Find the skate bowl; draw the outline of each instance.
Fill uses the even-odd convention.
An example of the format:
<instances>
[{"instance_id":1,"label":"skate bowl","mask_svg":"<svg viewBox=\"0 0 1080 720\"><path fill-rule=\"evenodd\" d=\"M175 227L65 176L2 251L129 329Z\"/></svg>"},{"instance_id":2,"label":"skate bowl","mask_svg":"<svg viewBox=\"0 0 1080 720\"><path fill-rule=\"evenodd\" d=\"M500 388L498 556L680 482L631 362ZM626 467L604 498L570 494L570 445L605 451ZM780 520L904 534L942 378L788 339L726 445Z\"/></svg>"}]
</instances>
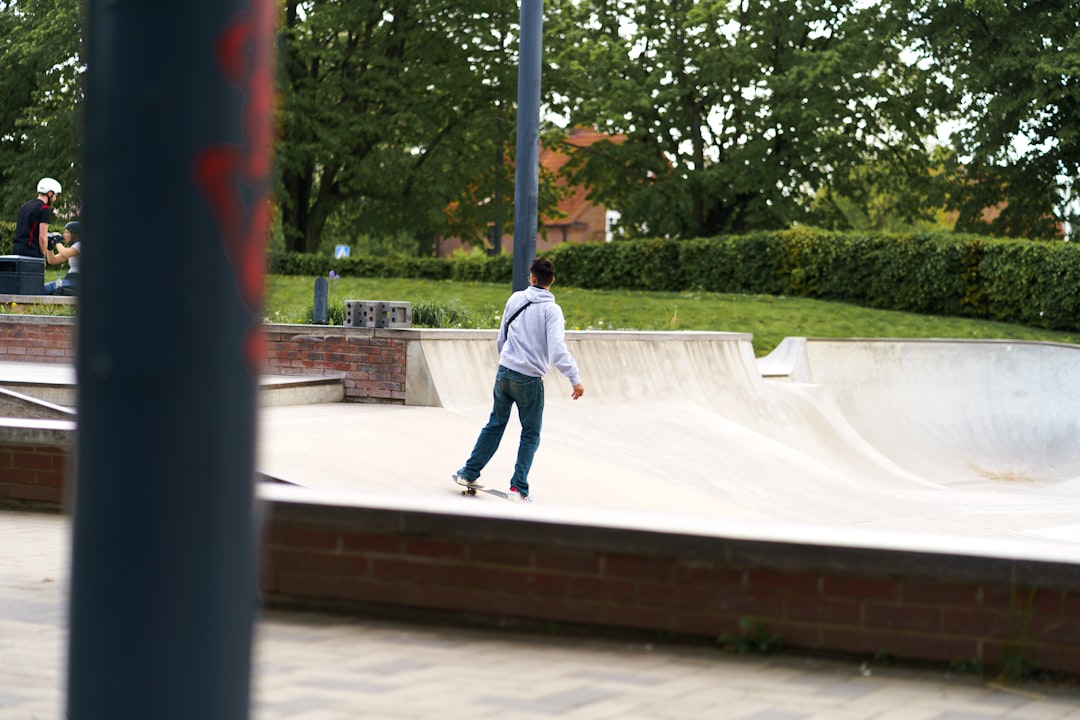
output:
<instances>
[{"instance_id":1,"label":"skate bowl","mask_svg":"<svg viewBox=\"0 0 1080 720\"><path fill-rule=\"evenodd\" d=\"M530 478L535 504L513 505L496 498L462 498L448 476L462 464L488 415L497 358L492 331L423 331L409 340L407 406L345 405L269 408L262 413L260 468L305 487L261 488L274 507L265 589L271 602L294 607L337 607L364 612L436 610L466 621L475 616L648 630L712 638L761 627L792 648L950 662L964 659L998 667L1017 658L1048 668L1080 673L1080 596L1076 568L1080 535L1080 466L1074 403L1080 371L1080 347L992 342L790 339L767 358L755 359L747 334L568 332L567 341L580 366L586 396L573 402L567 380L554 372L545 379L546 408L541 443ZM511 476L518 429L512 417L503 444L480 480L498 488Z\"/></svg>"},{"instance_id":2,"label":"skate bowl","mask_svg":"<svg viewBox=\"0 0 1080 720\"><path fill-rule=\"evenodd\" d=\"M755 360L749 336L735 333L659 333L569 332L568 344L579 363L587 394L572 402L568 381L553 370L545 380L547 402L542 439L531 476L536 501L557 508L617 509L721 520L735 519L970 535L1017 535L1080 539L1080 424L1074 401L1080 388L1080 348L1066 345L988 341L786 340L770 356ZM339 405L264 411L261 469L310 487L441 496L440 484L462 464L489 412L491 387L497 360L491 331L430 331L410 343L407 407ZM518 429L512 417L503 445L481 479L500 488L511 476Z\"/></svg>"}]
</instances>

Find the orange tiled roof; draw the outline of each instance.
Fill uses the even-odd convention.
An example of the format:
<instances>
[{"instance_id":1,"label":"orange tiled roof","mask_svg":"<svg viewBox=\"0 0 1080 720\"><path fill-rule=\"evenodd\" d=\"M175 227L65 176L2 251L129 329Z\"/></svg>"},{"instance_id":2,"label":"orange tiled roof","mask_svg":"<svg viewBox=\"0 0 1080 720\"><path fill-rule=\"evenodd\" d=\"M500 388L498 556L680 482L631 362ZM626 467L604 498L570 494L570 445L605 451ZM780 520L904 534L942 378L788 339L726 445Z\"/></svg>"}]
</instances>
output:
<instances>
[{"instance_id":1,"label":"orange tiled roof","mask_svg":"<svg viewBox=\"0 0 1080 720\"><path fill-rule=\"evenodd\" d=\"M546 224L555 224L559 225L574 223L587 210L594 206L586 197L587 193L584 187L579 186L574 188L574 192L560 201L557 207L564 216L558 219L544 217L540 220ZM610 140L617 143L625 140L625 136L619 135L613 136L589 128L571 128L565 142L574 147L587 147L601 140ZM540 166L557 175L570 159L569 155L558 150L543 148L540 155ZM567 187L566 180L561 177L557 180L559 185Z\"/></svg>"}]
</instances>

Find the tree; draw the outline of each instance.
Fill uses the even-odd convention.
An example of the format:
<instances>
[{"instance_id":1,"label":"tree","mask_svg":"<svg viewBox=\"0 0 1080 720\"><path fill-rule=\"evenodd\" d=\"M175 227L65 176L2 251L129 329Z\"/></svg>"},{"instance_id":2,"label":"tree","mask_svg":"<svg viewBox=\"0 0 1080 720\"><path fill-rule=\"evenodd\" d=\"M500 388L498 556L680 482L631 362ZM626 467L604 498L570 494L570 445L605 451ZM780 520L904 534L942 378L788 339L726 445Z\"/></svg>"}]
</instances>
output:
<instances>
[{"instance_id":1,"label":"tree","mask_svg":"<svg viewBox=\"0 0 1080 720\"><path fill-rule=\"evenodd\" d=\"M1051 237L1060 235L1059 222L1077 223L1077 195L1080 172L1080 5L1070 0L1039 0L1020 2L997 0L926 0L917 10L926 19L919 29L919 51L934 62L944 81L962 101L956 119L958 126L953 135L957 160L953 167L952 205L960 212L956 229L1014 236ZM1001 211L995 216L983 212L991 207Z\"/></svg>"},{"instance_id":2,"label":"tree","mask_svg":"<svg viewBox=\"0 0 1080 720\"><path fill-rule=\"evenodd\" d=\"M932 151L932 163L926 175L921 157L915 172L899 158L893 158L893 162L870 163L854 166L844 178L834 178L817 192L810 204L806 220L809 224L826 229L895 232L918 230L948 231L954 228L955 216L947 213L948 169L952 167L951 153L940 147Z\"/></svg>"},{"instance_id":3,"label":"tree","mask_svg":"<svg viewBox=\"0 0 1080 720\"><path fill-rule=\"evenodd\" d=\"M933 134L938 104L946 99L925 70L904 54L909 17L886 2L746 0L735 2L696 2L692 0L555 0L552 75L562 94L554 106L572 123L627 136L625 143L595 143L570 166L577 180L590 187L593 197L620 211L625 233L685 237L783 227L805 217L807 201L820 188L852 178L854 168L869 163L904 169L915 178L928 174L929 154L923 139Z\"/></svg>"},{"instance_id":4,"label":"tree","mask_svg":"<svg viewBox=\"0 0 1080 720\"><path fill-rule=\"evenodd\" d=\"M436 233L451 231L481 243L493 212L480 207L493 192L497 174L507 197L513 198L511 161L499 162L501 148L513 146L515 124L512 100L516 93L516 5L502 0L375 0L363 3L288 0L285 10L281 138L278 148L281 204L287 246L294 250L314 252L328 222L376 237L406 233L417 239L418 251L427 252ZM456 203L459 211L448 220L447 209Z\"/></svg>"},{"instance_id":5,"label":"tree","mask_svg":"<svg viewBox=\"0 0 1080 720\"><path fill-rule=\"evenodd\" d=\"M78 0L12 0L0 3L0 65L9 70L0 76L0 187L3 191L0 206L3 217L14 221L20 204L33 197L37 181L44 175L60 180L64 190L60 198L60 213L67 215L78 215L80 203L79 180L81 172L81 113L84 69L81 23Z\"/></svg>"}]
</instances>

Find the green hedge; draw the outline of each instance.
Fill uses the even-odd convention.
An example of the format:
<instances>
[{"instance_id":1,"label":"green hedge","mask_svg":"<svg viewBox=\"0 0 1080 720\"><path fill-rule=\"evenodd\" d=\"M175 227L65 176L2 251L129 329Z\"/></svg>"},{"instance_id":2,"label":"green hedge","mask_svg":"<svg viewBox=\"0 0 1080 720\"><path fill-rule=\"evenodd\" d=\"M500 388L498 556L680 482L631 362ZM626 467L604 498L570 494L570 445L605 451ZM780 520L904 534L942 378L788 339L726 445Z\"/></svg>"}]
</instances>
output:
<instances>
[{"instance_id":1,"label":"green hedge","mask_svg":"<svg viewBox=\"0 0 1080 720\"><path fill-rule=\"evenodd\" d=\"M15 231L15 222L5 221L0 221L0 255L9 255L13 254L13 243Z\"/></svg>"},{"instance_id":2,"label":"green hedge","mask_svg":"<svg viewBox=\"0 0 1080 720\"><path fill-rule=\"evenodd\" d=\"M1062 331L1080 330L1080 250L1072 243L1000 239L950 233L881 234L841 233L802 228L785 231L687 240L647 240L561 245L546 253L554 260L560 285L598 289L631 289L678 292L687 290L797 296L843 301L864 306L921 313L985 318ZM357 258L342 260L306 255L278 254L271 257L272 274L325 275L332 269L342 275L430 278L508 283L512 277L512 256L466 256L449 259L391 259Z\"/></svg>"},{"instance_id":3,"label":"green hedge","mask_svg":"<svg viewBox=\"0 0 1080 720\"><path fill-rule=\"evenodd\" d=\"M270 254L268 270L273 275L326 276L331 270L340 276L395 278L404 278L488 282L510 282L512 275L512 256L506 255L491 257L469 255L445 259L436 258L354 257L340 259L324 256L290 252Z\"/></svg>"},{"instance_id":4,"label":"green hedge","mask_svg":"<svg viewBox=\"0 0 1080 720\"><path fill-rule=\"evenodd\" d=\"M1080 248L1072 243L987 238L949 233L889 235L796 229L787 231L680 241L648 240L597 245L561 245L551 252L561 284L592 288L631 288L666 291L697 290L799 296L842 301L864 306L921 313L985 318L1062 331L1080 330Z\"/></svg>"}]
</instances>

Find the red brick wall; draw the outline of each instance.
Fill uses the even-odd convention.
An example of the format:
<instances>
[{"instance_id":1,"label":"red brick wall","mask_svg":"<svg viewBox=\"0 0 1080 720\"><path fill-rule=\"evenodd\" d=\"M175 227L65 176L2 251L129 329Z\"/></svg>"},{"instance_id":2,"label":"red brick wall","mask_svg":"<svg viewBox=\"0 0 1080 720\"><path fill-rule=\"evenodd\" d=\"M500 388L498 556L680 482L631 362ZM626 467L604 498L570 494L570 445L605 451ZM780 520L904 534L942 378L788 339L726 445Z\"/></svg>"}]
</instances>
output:
<instances>
[{"instance_id":1,"label":"red brick wall","mask_svg":"<svg viewBox=\"0 0 1080 720\"><path fill-rule=\"evenodd\" d=\"M9 315L0 317L0 361L51 363L73 363L75 354L75 318L67 317L18 316Z\"/></svg>"},{"instance_id":2,"label":"red brick wall","mask_svg":"<svg viewBox=\"0 0 1080 720\"><path fill-rule=\"evenodd\" d=\"M22 444L16 442L0 444L0 504L35 507L46 509L59 509L64 502L65 482L69 459L69 451L67 447L48 445Z\"/></svg>"},{"instance_id":3,"label":"red brick wall","mask_svg":"<svg viewBox=\"0 0 1080 720\"><path fill-rule=\"evenodd\" d=\"M272 374L297 375L340 375L344 377L346 401L400 403L405 402L406 350L410 330L394 330L286 325L265 325L266 352L262 371ZM0 316L0 361L75 363L75 319L70 317Z\"/></svg>"},{"instance_id":4,"label":"red brick wall","mask_svg":"<svg viewBox=\"0 0 1080 720\"><path fill-rule=\"evenodd\" d=\"M1080 585L1075 568L1045 563L831 547L816 547L568 526L548 526L480 518L325 508L276 503L269 523L262 579L269 601L289 606L358 609L396 606L462 613L485 613L522 619L663 632L710 638L741 635L740 621L751 620L768 636L780 636L785 647L944 662L976 660L997 667L1013 649L1045 669L1080 674ZM1007 578L1026 575L1033 579L1010 584Z\"/></svg>"},{"instance_id":5,"label":"red brick wall","mask_svg":"<svg viewBox=\"0 0 1080 720\"><path fill-rule=\"evenodd\" d=\"M266 346L264 372L273 374L298 375L343 375L346 401L405 403L405 394L407 331L398 330L380 330L364 328L314 328L293 326L270 325L266 330Z\"/></svg>"}]
</instances>

